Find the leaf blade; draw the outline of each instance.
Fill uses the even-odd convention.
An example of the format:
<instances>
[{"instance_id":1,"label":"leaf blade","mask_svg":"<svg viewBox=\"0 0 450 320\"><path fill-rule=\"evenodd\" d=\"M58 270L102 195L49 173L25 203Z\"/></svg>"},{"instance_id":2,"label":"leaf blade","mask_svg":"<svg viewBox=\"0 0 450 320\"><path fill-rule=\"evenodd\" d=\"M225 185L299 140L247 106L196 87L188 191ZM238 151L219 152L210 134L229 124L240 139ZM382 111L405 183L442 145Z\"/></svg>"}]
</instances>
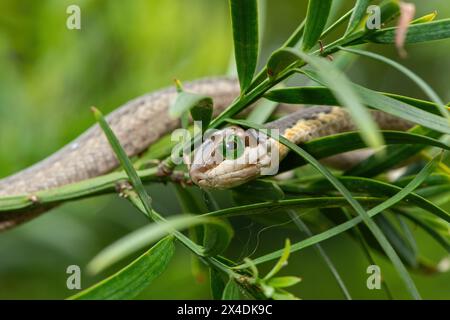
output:
<instances>
[{"instance_id":1,"label":"leaf blade","mask_svg":"<svg viewBox=\"0 0 450 320\"><path fill-rule=\"evenodd\" d=\"M130 233L108 246L95 256L88 265L87 268L91 273L97 273L101 271L134 252L143 248L153 242L158 240L168 234L172 233L177 230L186 228L201 224L212 224L225 229L230 232L228 225L217 219L212 219L209 217L182 215L176 216L163 222L154 223L140 228Z\"/></svg>"},{"instance_id":2,"label":"leaf blade","mask_svg":"<svg viewBox=\"0 0 450 320\"><path fill-rule=\"evenodd\" d=\"M256 68L258 56L258 44L259 40L258 31L258 11L257 0L229 0L230 6L233 35L236 64L241 90L241 92L245 92L252 80Z\"/></svg>"},{"instance_id":3,"label":"leaf blade","mask_svg":"<svg viewBox=\"0 0 450 320\"><path fill-rule=\"evenodd\" d=\"M173 236L169 236L160 241L146 252L124 268L109 277L87 289L69 298L71 300L94 300L125 299L131 299L138 295L143 290L156 278L164 272L173 255L175 249Z\"/></svg>"},{"instance_id":4,"label":"leaf blade","mask_svg":"<svg viewBox=\"0 0 450 320\"><path fill-rule=\"evenodd\" d=\"M313 48L317 43L326 25L331 8L332 4L332 0L310 0L308 5L306 23L302 41L302 50L306 52Z\"/></svg>"},{"instance_id":5,"label":"leaf blade","mask_svg":"<svg viewBox=\"0 0 450 320\"><path fill-rule=\"evenodd\" d=\"M344 36L349 34L353 32L360 25L363 18L366 13L367 8L371 0L357 0L355 5L349 22L345 33Z\"/></svg>"},{"instance_id":6,"label":"leaf blade","mask_svg":"<svg viewBox=\"0 0 450 320\"><path fill-rule=\"evenodd\" d=\"M410 25L406 38L405 43L416 43L432 41L437 40L446 39L450 37L450 19L443 19L441 20L434 21L427 23L423 23ZM388 28L377 31L367 37L365 41L372 42L382 44L391 44L395 43L395 39L397 28L393 27L394 28Z\"/></svg>"}]
</instances>

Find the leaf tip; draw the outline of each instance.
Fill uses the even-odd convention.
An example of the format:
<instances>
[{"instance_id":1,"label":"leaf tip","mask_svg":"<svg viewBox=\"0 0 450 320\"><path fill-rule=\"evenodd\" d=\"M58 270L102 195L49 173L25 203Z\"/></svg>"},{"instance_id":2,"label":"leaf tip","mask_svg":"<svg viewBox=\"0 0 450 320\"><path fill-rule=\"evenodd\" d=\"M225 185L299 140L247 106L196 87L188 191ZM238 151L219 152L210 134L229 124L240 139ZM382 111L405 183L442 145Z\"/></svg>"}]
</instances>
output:
<instances>
[{"instance_id":1,"label":"leaf tip","mask_svg":"<svg viewBox=\"0 0 450 320\"><path fill-rule=\"evenodd\" d=\"M95 107L96 106L91 106L90 109L92 113L93 113L96 120L98 120L103 116L100 110Z\"/></svg>"},{"instance_id":2,"label":"leaf tip","mask_svg":"<svg viewBox=\"0 0 450 320\"><path fill-rule=\"evenodd\" d=\"M173 79L173 80L175 84L176 88L176 90L179 94L180 93L184 91L183 86L180 80L176 78Z\"/></svg>"}]
</instances>

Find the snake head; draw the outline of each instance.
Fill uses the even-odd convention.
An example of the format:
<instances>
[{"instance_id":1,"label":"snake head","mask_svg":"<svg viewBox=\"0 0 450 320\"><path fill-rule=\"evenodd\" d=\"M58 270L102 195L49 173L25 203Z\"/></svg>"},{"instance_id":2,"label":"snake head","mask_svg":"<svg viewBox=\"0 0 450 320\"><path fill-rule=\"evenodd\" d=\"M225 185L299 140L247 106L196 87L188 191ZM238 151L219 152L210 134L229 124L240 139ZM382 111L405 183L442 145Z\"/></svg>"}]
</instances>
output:
<instances>
[{"instance_id":1,"label":"snake head","mask_svg":"<svg viewBox=\"0 0 450 320\"><path fill-rule=\"evenodd\" d=\"M278 143L261 132L252 129L246 130L236 126L231 126L213 133L207 136L204 141L194 152L193 162L190 167L190 177L194 183L203 188L209 188L222 189L235 187L256 178L261 175L264 169L273 167L274 158L276 161L276 168L278 168Z\"/></svg>"}]
</instances>

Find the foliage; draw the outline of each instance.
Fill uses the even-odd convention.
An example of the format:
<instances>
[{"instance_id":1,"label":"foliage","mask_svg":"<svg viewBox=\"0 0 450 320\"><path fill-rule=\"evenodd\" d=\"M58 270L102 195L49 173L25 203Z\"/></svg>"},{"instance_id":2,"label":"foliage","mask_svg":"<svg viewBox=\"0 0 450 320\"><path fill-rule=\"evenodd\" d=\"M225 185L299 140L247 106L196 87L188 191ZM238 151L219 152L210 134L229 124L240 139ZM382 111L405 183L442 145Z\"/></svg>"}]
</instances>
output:
<instances>
[{"instance_id":1,"label":"foliage","mask_svg":"<svg viewBox=\"0 0 450 320\"><path fill-rule=\"evenodd\" d=\"M399 14L398 2L394 0L382 1L384 27L375 31L365 28L366 9L373 1L355 1L355 7L326 28L328 19L332 16L332 1L310 0L306 17L282 46L272 52L264 65L255 73L259 55L259 35L261 24L258 18L257 1L229 0L237 71L242 94L220 115L211 120L212 100L208 97L183 92L180 84L178 98L171 110L173 116L181 117L185 126L188 112L205 127L218 128L229 123L258 129L271 113L266 113L261 117L249 116L250 122L233 119L237 114L264 97L273 101L295 104L339 105L348 109L360 131L324 137L297 147L282 136L279 141L290 149L292 154L283 164L282 170L295 169L295 176L285 180L267 179L251 182L233 191L250 195L235 199L236 205L221 209L212 193L204 192L203 199L186 188L177 186L179 201L184 209L183 215L169 220L152 207L152 200L143 183L167 180L158 176L156 168L138 169L126 155L100 112L94 110L97 119L109 140L125 172L119 172L40 194L38 199L49 204L114 192L117 182L127 180L132 186L119 191L153 223L126 236L100 253L92 262L93 270L100 271L130 254L146 248L145 253L113 275L73 297L87 299L132 298L165 270L172 256L174 238L182 244L209 269L213 298L229 299L248 297L266 299L290 299L296 297L283 289L300 283L299 276L275 276L286 265L290 254L352 230L368 253L377 252L389 260L402 280L411 298L420 299L420 294L410 272L436 272L438 266L429 262L416 246L409 230L410 225L399 219L405 218L419 226L448 252L449 248L448 228L450 216L444 206L449 202L436 203L435 198L448 199L450 170L446 165L446 152L449 148L447 136L450 132L448 108L429 85L409 69L385 57L366 50L349 48L370 43L393 44L397 26L388 24ZM308 237L291 245L287 239L284 249L274 250L256 258L233 259L227 250L234 234L232 226L224 219L241 216L250 217L265 217L285 213L300 215L306 207L308 215L316 217L307 223L314 229L321 218L330 221L331 227L314 235L302 230ZM369 89L350 80L337 62L329 61L331 54L346 53L353 57L364 56L392 66L407 76L429 96L431 102ZM413 22L406 38L406 44L450 38L450 19L431 21L434 17ZM367 146L380 148L379 152L355 167L343 172L331 171L317 160ZM369 115L369 108L378 109L415 123L415 127L407 132L379 131ZM19 211L33 205L26 197L0 198L0 213ZM418 156L423 160L407 166L408 174L392 181L388 172L401 162ZM275 87L294 76L301 76L312 82L314 86ZM171 166L168 145L154 159L151 148L143 157L161 161ZM276 259L276 265L261 279L257 265ZM324 217L329 209L345 220L335 223ZM341 31L339 27L347 23L341 37L331 38ZM315 171L308 180L302 177L309 171ZM331 270L337 270L330 260L325 260ZM189 237L180 231L189 227ZM342 284L342 279L335 272L334 277ZM195 202L207 202L207 208ZM444 179L432 179L442 174ZM401 221L399 229L394 221ZM152 243L165 237L152 247Z\"/></svg>"}]
</instances>

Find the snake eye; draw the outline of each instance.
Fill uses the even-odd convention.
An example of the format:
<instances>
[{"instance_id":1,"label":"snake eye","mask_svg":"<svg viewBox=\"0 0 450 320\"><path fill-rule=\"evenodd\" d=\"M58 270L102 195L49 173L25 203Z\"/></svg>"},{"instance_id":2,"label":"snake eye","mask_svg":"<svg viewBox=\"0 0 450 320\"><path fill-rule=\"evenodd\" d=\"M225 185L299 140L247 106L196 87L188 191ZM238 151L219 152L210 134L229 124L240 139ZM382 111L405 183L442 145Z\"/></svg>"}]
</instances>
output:
<instances>
[{"instance_id":1,"label":"snake eye","mask_svg":"<svg viewBox=\"0 0 450 320\"><path fill-rule=\"evenodd\" d=\"M218 148L223 156L227 159L231 159L233 160L239 158L242 154L244 150L244 145L241 138L239 136L235 135L232 135L225 137L222 142L218 145Z\"/></svg>"}]
</instances>

